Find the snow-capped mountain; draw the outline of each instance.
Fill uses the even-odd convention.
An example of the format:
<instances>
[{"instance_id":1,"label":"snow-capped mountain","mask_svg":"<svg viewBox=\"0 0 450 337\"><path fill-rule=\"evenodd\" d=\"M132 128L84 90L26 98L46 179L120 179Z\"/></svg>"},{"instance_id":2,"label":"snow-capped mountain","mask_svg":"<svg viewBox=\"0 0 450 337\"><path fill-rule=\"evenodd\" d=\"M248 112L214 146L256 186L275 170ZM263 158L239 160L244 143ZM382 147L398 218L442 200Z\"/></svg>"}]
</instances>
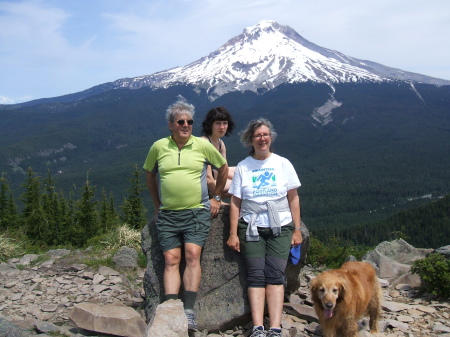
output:
<instances>
[{"instance_id":1,"label":"snow-capped mountain","mask_svg":"<svg viewBox=\"0 0 450 337\"><path fill-rule=\"evenodd\" d=\"M16 103L12 100L6 97L2 96L0 96L0 104L13 104Z\"/></svg>"},{"instance_id":2,"label":"snow-capped mountain","mask_svg":"<svg viewBox=\"0 0 450 337\"><path fill-rule=\"evenodd\" d=\"M187 65L145 76L116 80L113 86L132 89L147 86L162 88L181 83L192 84L208 90L209 94L212 99L231 91L238 91L265 89L271 89L283 83L303 82L310 81L327 83L332 87L333 83L352 82L375 82L397 80L417 82L440 85L449 85L450 81L443 80L388 67L374 62L361 60L347 56L339 52L321 47L310 42L302 37L294 30L288 26L283 26L274 21L264 20L254 26L245 28L243 33L231 39L218 49L207 56Z\"/></svg>"}]
</instances>

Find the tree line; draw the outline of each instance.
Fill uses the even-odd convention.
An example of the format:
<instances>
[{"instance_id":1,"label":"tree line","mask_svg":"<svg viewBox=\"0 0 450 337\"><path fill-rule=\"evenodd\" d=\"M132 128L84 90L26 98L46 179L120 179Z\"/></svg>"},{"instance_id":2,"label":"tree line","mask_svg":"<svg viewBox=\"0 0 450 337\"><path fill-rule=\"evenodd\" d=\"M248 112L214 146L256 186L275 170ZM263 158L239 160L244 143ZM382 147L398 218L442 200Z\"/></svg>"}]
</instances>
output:
<instances>
[{"instance_id":1,"label":"tree line","mask_svg":"<svg viewBox=\"0 0 450 337\"><path fill-rule=\"evenodd\" d=\"M85 247L91 239L102 236L125 222L132 229L141 230L148 220L142 197L144 188L141 182L143 173L136 165L129 180L129 186L120 206L116 208L112 193L107 194L104 188L98 197L96 187L91 185L88 173L83 188L72 188L66 197L63 191L57 191L49 169L46 177L42 178L28 168L20 199L22 203L20 211L4 173L0 180L0 233L19 233L27 238L32 245L45 247L50 246L62 246ZM340 245L353 246L372 247L383 241L401 238L416 247L429 248L437 248L447 244L450 236L450 194L439 200L422 206L402 211L382 220L372 221L344 227L328 226L313 230L314 237L322 242L329 244L339 239Z\"/></svg>"},{"instance_id":2,"label":"tree line","mask_svg":"<svg viewBox=\"0 0 450 337\"><path fill-rule=\"evenodd\" d=\"M449 244L450 232L450 193L444 197L438 200L422 206L413 208L399 212L383 220L342 228L327 229L317 234L320 239L325 239L331 237L338 237L347 242L360 245L373 246L383 241L388 241L401 238L416 247L425 248L438 248Z\"/></svg>"},{"instance_id":3,"label":"tree line","mask_svg":"<svg viewBox=\"0 0 450 337\"><path fill-rule=\"evenodd\" d=\"M20 198L22 206L20 211L14 198L5 174L2 174L0 182L0 233L8 232L25 235L31 244L43 247L65 245L63 246L81 247L85 246L91 238L97 237L108 232L120 224L125 223L133 229L142 229L147 221L146 211L140 194L144 189L141 182L143 172L136 167L129 180L130 184L122 203L117 212L112 193L108 195L103 188L100 197L96 197L96 187L91 185L88 173L84 185L81 189L72 189L66 197L62 191L57 191L49 169L47 175L44 180L34 172L30 166L27 171L25 181L22 186L24 190Z\"/></svg>"}]
</instances>

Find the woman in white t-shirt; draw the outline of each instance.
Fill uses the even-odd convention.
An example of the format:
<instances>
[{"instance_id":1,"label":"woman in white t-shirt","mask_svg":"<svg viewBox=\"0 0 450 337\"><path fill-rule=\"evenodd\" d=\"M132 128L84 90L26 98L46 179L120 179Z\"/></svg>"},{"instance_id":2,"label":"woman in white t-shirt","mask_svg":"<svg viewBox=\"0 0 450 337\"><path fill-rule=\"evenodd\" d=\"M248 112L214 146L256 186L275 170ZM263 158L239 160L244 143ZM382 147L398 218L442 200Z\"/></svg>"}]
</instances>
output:
<instances>
[{"instance_id":1,"label":"woman in white t-shirt","mask_svg":"<svg viewBox=\"0 0 450 337\"><path fill-rule=\"evenodd\" d=\"M230 236L227 243L231 249L242 253L246 263L248 273L247 278L248 292L254 328L251 337L260 337L265 336L276 337L281 336L281 321L284 298L285 271L291 245L297 246L302 242L299 197L297 192L300 182L293 166L290 161L272 152L272 143L277 135L270 121L260 118L250 122L241 135L241 143L251 148L250 155L237 165L229 191L231 195L230 214ZM264 330L264 309L266 300L270 319L269 331Z\"/></svg>"}]
</instances>

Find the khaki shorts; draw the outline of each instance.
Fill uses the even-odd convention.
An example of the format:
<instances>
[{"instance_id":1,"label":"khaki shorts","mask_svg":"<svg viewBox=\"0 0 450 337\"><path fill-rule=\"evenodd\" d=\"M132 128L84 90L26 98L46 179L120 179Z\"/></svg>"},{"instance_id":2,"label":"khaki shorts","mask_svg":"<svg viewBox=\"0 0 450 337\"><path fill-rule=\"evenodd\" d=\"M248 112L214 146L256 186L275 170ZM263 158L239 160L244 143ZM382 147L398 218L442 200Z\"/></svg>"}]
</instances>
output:
<instances>
[{"instance_id":1,"label":"khaki shorts","mask_svg":"<svg viewBox=\"0 0 450 337\"><path fill-rule=\"evenodd\" d=\"M180 246L184 243L192 243L203 247L207 237L208 237L210 226L210 213L207 209L200 208L192 209L178 211L164 210L160 210L156 222L158 238L162 251L164 252Z\"/></svg>"}]
</instances>

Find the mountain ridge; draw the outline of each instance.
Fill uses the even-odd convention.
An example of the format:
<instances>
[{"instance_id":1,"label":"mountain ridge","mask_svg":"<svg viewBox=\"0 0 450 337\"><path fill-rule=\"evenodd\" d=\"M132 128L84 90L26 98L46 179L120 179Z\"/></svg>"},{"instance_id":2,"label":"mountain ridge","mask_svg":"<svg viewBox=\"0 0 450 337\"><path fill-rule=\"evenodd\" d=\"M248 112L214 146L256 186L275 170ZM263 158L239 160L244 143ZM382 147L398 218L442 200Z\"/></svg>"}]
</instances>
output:
<instances>
[{"instance_id":1,"label":"mountain ridge","mask_svg":"<svg viewBox=\"0 0 450 337\"><path fill-rule=\"evenodd\" d=\"M205 56L184 66L176 67L151 74L121 79L101 84L79 92L52 98L44 98L18 104L22 106L26 106L57 101L62 102L71 102L84 99L113 89L136 89L147 86L156 89L183 84L192 84L207 91L211 101L229 92L250 90L259 93L272 89L283 83L293 83L309 81L328 84L332 89L336 83L357 82L375 82L396 80L437 85L450 85L449 81L390 67L371 61L354 58L337 51L319 46L304 38L289 26L280 24L272 20L262 20L255 25L245 28L242 33L230 39L219 48Z\"/></svg>"}]
</instances>

